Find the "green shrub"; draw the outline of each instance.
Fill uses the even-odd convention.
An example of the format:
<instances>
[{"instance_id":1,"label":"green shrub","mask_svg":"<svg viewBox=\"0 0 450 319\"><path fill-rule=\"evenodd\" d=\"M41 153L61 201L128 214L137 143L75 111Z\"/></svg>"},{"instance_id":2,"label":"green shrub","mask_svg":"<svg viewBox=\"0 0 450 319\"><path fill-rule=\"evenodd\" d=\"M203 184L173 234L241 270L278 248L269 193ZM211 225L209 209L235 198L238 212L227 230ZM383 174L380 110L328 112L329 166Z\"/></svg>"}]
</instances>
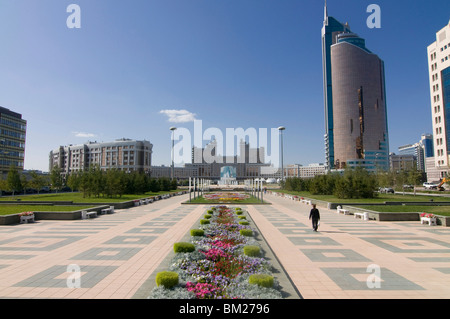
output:
<instances>
[{"instance_id":1,"label":"green shrub","mask_svg":"<svg viewBox=\"0 0 450 319\"><path fill-rule=\"evenodd\" d=\"M239 221L239 224L242 225L249 225L249 222L247 221Z\"/></svg>"},{"instance_id":2,"label":"green shrub","mask_svg":"<svg viewBox=\"0 0 450 319\"><path fill-rule=\"evenodd\" d=\"M243 209L239 207L237 207L236 206L235 211L239 211Z\"/></svg>"},{"instance_id":3,"label":"green shrub","mask_svg":"<svg viewBox=\"0 0 450 319\"><path fill-rule=\"evenodd\" d=\"M249 277L249 283L252 284L256 284L263 287L269 288L273 287L274 279L272 276L265 274L254 274Z\"/></svg>"},{"instance_id":4,"label":"green shrub","mask_svg":"<svg viewBox=\"0 0 450 319\"><path fill-rule=\"evenodd\" d=\"M203 225L210 224L210 221L207 219L202 219L201 221L200 219L200 224Z\"/></svg>"},{"instance_id":5,"label":"green shrub","mask_svg":"<svg viewBox=\"0 0 450 319\"><path fill-rule=\"evenodd\" d=\"M251 257L257 257L259 256L261 252L259 247L258 246L250 245L249 246L245 246L243 249L244 254Z\"/></svg>"},{"instance_id":6,"label":"green shrub","mask_svg":"<svg viewBox=\"0 0 450 319\"><path fill-rule=\"evenodd\" d=\"M168 289L172 288L173 287L178 284L179 280L178 274L176 272L164 271L162 272L157 273L156 278L156 282L157 286L163 286Z\"/></svg>"},{"instance_id":7,"label":"green shrub","mask_svg":"<svg viewBox=\"0 0 450 319\"><path fill-rule=\"evenodd\" d=\"M198 229L192 229L190 232L191 236L204 236L204 230Z\"/></svg>"},{"instance_id":8,"label":"green shrub","mask_svg":"<svg viewBox=\"0 0 450 319\"><path fill-rule=\"evenodd\" d=\"M250 229L241 229L240 232L241 235L244 236L251 237L253 235L253 231Z\"/></svg>"},{"instance_id":9,"label":"green shrub","mask_svg":"<svg viewBox=\"0 0 450 319\"><path fill-rule=\"evenodd\" d=\"M214 211L211 209L206 211L208 212L207 213L212 215Z\"/></svg>"},{"instance_id":10,"label":"green shrub","mask_svg":"<svg viewBox=\"0 0 450 319\"><path fill-rule=\"evenodd\" d=\"M195 251L195 247L194 244L186 242L179 242L174 244L174 252L177 253L187 253Z\"/></svg>"},{"instance_id":11,"label":"green shrub","mask_svg":"<svg viewBox=\"0 0 450 319\"><path fill-rule=\"evenodd\" d=\"M205 219L209 219L212 218L212 215L207 215L209 214L205 215L204 216Z\"/></svg>"},{"instance_id":12,"label":"green shrub","mask_svg":"<svg viewBox=\"0 0 450 319\"><path fill-rule=\"evenodd\" d=\"M246 219L246 216L238 216L239 219Z\"/></svg>"},{"instance_id":13,"label":"green shrub","mask_svg":"<svg viewBox=\"0 0 450 319\"><path fill-rule=\"evenodd\" d=\"M243 213L243 211L236 211L237 216L238 215L242 215Z\"/></svg>"}]
</instances>

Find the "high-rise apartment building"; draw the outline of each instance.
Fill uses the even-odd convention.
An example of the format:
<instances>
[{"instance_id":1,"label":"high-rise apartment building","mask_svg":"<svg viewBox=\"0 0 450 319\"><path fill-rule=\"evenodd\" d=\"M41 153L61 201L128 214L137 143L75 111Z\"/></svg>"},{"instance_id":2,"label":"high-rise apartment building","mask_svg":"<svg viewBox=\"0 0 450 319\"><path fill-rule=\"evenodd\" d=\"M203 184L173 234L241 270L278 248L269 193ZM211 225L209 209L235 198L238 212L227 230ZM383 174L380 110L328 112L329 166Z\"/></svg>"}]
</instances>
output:
<instances>
[{"instance_id":1,"label":"high-rise apartment building","mask_svg":"<svg viewBox=\"0 0 450 319\"><path fill-rule=\"evenodd\" d=\"M447 175L450 168L450 113L450 21L447 25L436 33L436 41L429 45L427 49L428 59L431 106L432 122L434 139L433 143L434 147L434 160L435 168L439 173L436 177L441 178Z\"/></svg>"},{"instance_id":2,"label":"high-rise apartment building","mask_svg":"<svg viewBox=\"0 0 450 319\"><path fill-rule=\"evenodd\" d=\"M0 170L2 175L6 174L12 165L20 171L24 169L25 148L27 121L22 119L22 115L0 106Z\"/></svg>"},{"instance_id":3,"label":"high-rise apartment building","mask_svg":"<svg viewBox=\"0 0 450 319\"><path fill-rule=\"evenodd\" d=\"M325 5L324 23L322 31L323 70L324 76L325 126L326 164L328 169L342 169L348 167L363 167L372 171L378 169L389 170L389 151L384 68L384 62L375 54L368 50L363 39L351 31L348 23L344 24L329 16Z\"/></svg>"},{"instance_id":4,"label":"high-rise apartment building","mask_svg":"<svg viewBox=\"0 0 450 319\"><path fill-rule=\"evenodd\" d=\"M139 141L125 138L110 142L104 142L100 143L94 142L90 142L86 144L76 145L62 146L50 152L49 159L49 168L51 171L53 167L58 166L62 171L62 175L67 175L72 172L81 171L98 164L101 170L105 170L114 168L128 172L137 171L150 173L151 165L152 144L147 141Z\"/></svg>"}]
</instances>

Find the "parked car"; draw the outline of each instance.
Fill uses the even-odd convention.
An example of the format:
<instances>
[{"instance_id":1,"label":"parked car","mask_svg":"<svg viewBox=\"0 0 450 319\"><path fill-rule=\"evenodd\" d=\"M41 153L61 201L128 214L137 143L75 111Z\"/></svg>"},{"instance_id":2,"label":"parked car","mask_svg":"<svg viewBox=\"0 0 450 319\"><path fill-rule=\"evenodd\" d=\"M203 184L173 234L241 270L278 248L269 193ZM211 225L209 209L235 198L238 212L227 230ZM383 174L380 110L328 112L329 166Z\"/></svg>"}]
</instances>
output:
<instances>
[{"instance_id":1,"label":"parked car","mask_svg":"<svg viewBox=\"0 0 450 319\"><path fill-rule=\"evenodd\" d=\"M402 188L407 189L412 189L415 187L412 185L406 184L402 186L404 187Z\"/></svg>"},{"instance_id":2,"label":"parked car","mask_svg":"<svg viewBox=\"0 0 450 319\"><path fill-rule=\"evenodd\" d=\"M423 182L423 186L427 189L436 189L438 185L434 184L436 183L425 182L424 184Z\"/></svg>"},{"instance_id":3,"label":"parked car","mask_svg":"<svg viewBox=\"0 0 450 319\"><path fill-rule=\"evenodd\" d=\"M393 189L389 187L383 187L379 189L379 192L382 193L394 193L394 189Z\"/></svg>"}]
</instances>

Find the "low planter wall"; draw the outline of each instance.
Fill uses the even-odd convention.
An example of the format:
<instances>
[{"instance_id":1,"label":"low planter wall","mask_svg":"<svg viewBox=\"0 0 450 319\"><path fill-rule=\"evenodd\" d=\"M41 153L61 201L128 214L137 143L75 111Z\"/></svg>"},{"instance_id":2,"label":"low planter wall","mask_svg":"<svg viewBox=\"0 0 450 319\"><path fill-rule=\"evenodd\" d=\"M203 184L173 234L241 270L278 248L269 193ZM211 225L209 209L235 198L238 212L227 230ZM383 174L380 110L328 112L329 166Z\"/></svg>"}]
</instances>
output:
<instances>
[{"instance_id":1,"label":"low planter wall","mask_svg":"<svg viewBox=\"0 0 450 319\"><path fill-rule=\"evenodd\" d=\"M58 212L54 211L48 212L34 212L35 220L72 220L81 219L81 214L82 210L76 210L78 211L64 212ZM8 215L0 216L0 225L11 225L20 223L20 218L19 214L12 214ZM105 208L109 208L109 205L101 205L103 206L98 206L87 209L84 210L88 211L95 211L99 212Z\"/></svg>"},{"instance_id":2,"label":"low planter wall","mask_svg":"<svg viewBox=\"0 0 450 319\"><path fill-rule=\"evenodd\" d=\"M74 203L70 201L41 202L31 201L2 201L0 204L31 205L44 205L53 206L57 205L68 206L83 206L98 205L96 206L85 210L88 211L95 211L99 212L103 209L112 206L116 209L125 209L135 207L134 200L129 201L112 203ZM65 212L34 212L35 220L72 220L81 219L81 214L82 210L75 210L77 211ZM0 216L0 225L5 225L20 224L20 218L19 214L12 214L10 215L6 215ZM152 196L141 198L141 200L149 199L153 199L154 201L162 199L161 194L156 196ZM188 193L187 191L182 191L175 193L171 196L182 195Z\"/></svg>"},{"instance_id":3,"label":"low planter wall","mask_svg":"<svg viewBox=\"0 0 450 319\"><path fill-rule=\"evenodd\" d=\"M76 210L78 211L66 212L34 212L35 218L35 220L72 220L81 219L81 214L82 210ZM95 211L99 212L103 209L111 207L108 205L101 205L103 206L92 207L94 208L85 209L85 211L92 212L90 211Z\"/></svg>"},{"instance_id":4,"label":"low planter wall","mask_svg":"<svg viewBox=\"0 0 450 319\"><path fill-rule=\"evenodd\" d=\"M357 212L369 212L369 219L372 219L380 221L420 221L420 216L421 212L380 212L369 210L363 208L350 206L348 205L341 206L348 210L352 213ZM437 220L437 224L442 226L449 227L450 225L450 217L446 216L442 216L434 214Z\"/></svg>"}]
</instances>

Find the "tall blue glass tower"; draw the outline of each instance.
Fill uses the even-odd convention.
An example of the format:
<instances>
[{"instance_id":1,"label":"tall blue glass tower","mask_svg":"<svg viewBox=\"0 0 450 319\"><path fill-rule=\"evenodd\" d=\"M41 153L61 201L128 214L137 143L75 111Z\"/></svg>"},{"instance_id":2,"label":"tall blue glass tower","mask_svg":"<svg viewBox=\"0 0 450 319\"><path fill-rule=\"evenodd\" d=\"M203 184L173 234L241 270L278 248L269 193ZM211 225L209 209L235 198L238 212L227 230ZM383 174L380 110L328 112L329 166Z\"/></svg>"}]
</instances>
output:
<instances>
[{"instance_id":1,"label":"tall blue glass tower","mask_svg":"<svg viewBox=\"0 0 450 319\"><path fill-rule=\"evenodd\" d=\"M334 157L333 107L332 86L331 59L331 46L336 43L338 34L346 32L351 32L347 23L343 24L332 17L328 17L327 4L325 0L324 19L322 31L322 47L323 69L324 90L325 132L325 142L326 164L328 170L333 169L335 160Z\"/></svg>"}]
</instances>

